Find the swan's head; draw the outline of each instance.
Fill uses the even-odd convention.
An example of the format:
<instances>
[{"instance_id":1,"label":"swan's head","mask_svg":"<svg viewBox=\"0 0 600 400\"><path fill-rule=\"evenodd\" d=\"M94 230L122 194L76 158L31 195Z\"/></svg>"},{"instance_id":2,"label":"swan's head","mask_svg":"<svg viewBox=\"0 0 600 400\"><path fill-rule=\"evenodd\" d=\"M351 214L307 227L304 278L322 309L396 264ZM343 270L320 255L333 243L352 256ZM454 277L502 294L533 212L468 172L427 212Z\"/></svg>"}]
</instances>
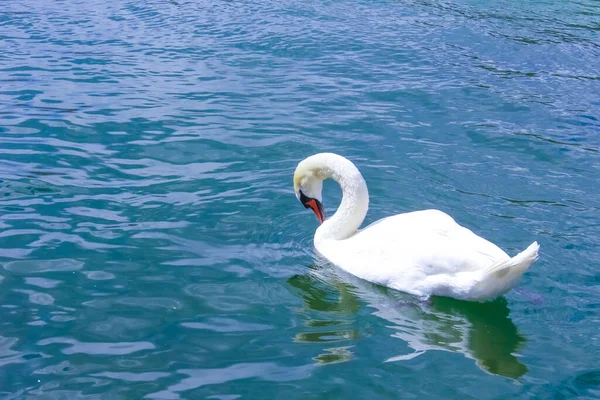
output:
<instances>
[{"instance_id":1,"label":"swan's head","mask_svg":"<svg viewBox=\"0 0 600 400\"><path fill-rule=\"evenodd\" d=\"M303 204L305 208L310 208L315 214L322 224L326 217L322 202L322 192L323 180L327 178L324 174L322 169L315 163L309 157L298 164L294 174L294 189L297 199Z\"/></svg>"}]
</instances>

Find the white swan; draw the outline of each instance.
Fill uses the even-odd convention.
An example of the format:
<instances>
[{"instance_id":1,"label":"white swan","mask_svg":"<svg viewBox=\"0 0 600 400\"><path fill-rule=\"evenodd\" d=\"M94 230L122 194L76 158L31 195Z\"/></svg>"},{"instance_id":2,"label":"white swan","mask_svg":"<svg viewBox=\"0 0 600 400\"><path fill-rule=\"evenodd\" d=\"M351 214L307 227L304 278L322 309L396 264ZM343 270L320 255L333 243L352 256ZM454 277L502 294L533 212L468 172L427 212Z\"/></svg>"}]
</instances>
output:
<instances>
[{"instance_id":1,"label":"white swan","mask_svg":"<svg viewBox=\"0 0 600 400\"><path fill-rule=\"evenodd\" d=\"M405 213L382 219L359 231L368 209L369 198L366 184L361 174L352 162L341 156L331 153L320 153L307 158L298 164L294 176L294 189L297 197L305 207L313 210L321 223L314 236L314 243L317 251L334 264L359 278L418 296L427 297L431 295L446 296L464 300L479 301L491 300L505 293L514 287L538 256L539 245L535 242L524 251L512 258L497 246L456 223L450 216L438 210L427 210ZM322 181L330 177L340 184L343 196L340 206L334 215L326 221L322 203Z\"/></svg>"}]
</instances>

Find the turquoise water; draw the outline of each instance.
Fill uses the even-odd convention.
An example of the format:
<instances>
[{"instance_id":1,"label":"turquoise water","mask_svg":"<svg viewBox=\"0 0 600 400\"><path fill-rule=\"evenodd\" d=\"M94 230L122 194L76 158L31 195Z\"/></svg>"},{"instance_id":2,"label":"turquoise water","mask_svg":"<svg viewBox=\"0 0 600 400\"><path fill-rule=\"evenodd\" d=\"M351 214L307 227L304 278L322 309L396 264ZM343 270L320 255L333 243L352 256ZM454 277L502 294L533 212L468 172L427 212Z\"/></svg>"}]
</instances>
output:
<instances>
[{"instance_id":1,"label":"turquoise water","mask_svg":"<svg viewBox=\"0 0 600 400\"><path fill-rule=\"evenodd\" d=\"M596 1L314 1L32 1L4 1L0 10L0 389L1 398L94 399L314 399L418 398L423 399L590 399L600 397L600 121L600 4ZM537 239L542 255L515 290L494 303L472 304L434 297L429 303L346 276L316 257L311 241L318 221L296 201L292 188L292 171L302 158L321 151L333 151L351 158L363 172L372 196L367 224L390 214L435 207L514 254ZM332 214L340 199L339 189L330 182L324 190L325 209Z\"/></svg>"}]
</instances>

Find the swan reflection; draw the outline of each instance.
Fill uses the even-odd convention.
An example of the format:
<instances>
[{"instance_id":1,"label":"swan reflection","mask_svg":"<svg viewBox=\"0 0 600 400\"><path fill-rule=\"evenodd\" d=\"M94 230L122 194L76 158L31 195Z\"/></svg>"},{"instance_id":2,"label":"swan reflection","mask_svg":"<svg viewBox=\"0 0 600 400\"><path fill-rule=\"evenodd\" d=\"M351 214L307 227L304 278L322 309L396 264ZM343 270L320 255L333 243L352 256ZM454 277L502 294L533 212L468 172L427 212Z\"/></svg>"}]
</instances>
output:
<instances>
[{"instance_id":1,"label":"swan reflection","mask_svg":"<svg viewBox=\"0 0 600 400\"><path fill-rule=\"evenodd\" d=\"M307 325L312 331L300 333L294 338L298 342L330 342L334 347L328 348L326 353L315 357L318 363L344 362L352 359L352 353L347 341L361 338L361 333L357 326L356 315L364 302L373 310L373 314L392 324L387 326L393 330L392 336L403 340L412 350L406 354L397 354L384 361L391 362L411 359L431 350L458 352L475 361L478 367L487 372L515 379L527 373L527 367L514 355L525 341L510 318L506 300L502 298L490 303L471 303L448 298L431 298L427 303L406 295L359 279L335 267L327 265L309 267L309 273L290 277L288 282L304 300L304 312L314 314L314 312L326 313L328 319L312 319L307 316Z\"/></svg>"}]
</instances>

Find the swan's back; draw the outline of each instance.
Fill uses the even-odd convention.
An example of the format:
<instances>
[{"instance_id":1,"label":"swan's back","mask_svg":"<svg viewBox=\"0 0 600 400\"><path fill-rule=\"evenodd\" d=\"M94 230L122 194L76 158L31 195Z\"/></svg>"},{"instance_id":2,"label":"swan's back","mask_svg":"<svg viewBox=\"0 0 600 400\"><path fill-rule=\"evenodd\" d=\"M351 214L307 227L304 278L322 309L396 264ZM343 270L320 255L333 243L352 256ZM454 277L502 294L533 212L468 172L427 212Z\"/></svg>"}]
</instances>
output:
<instances>
[{"instance_id":1,"label":"swan's back","mask_svg":"<svg viewBox=\"0 0 600 400\"><path fill-rule=\"evenodd\" d=\"M421 282L430 277L442 274L451 275L479 270L510 258L505 252L492 243L476 235L472 231L457 224L449 215L437 210L423 210L389 217L378 221L359 231L348 239L340 240L325 240L315 243L316 249L332 262L351 273L369 281L411 292Z\"/></svg>"}]
</instances>

